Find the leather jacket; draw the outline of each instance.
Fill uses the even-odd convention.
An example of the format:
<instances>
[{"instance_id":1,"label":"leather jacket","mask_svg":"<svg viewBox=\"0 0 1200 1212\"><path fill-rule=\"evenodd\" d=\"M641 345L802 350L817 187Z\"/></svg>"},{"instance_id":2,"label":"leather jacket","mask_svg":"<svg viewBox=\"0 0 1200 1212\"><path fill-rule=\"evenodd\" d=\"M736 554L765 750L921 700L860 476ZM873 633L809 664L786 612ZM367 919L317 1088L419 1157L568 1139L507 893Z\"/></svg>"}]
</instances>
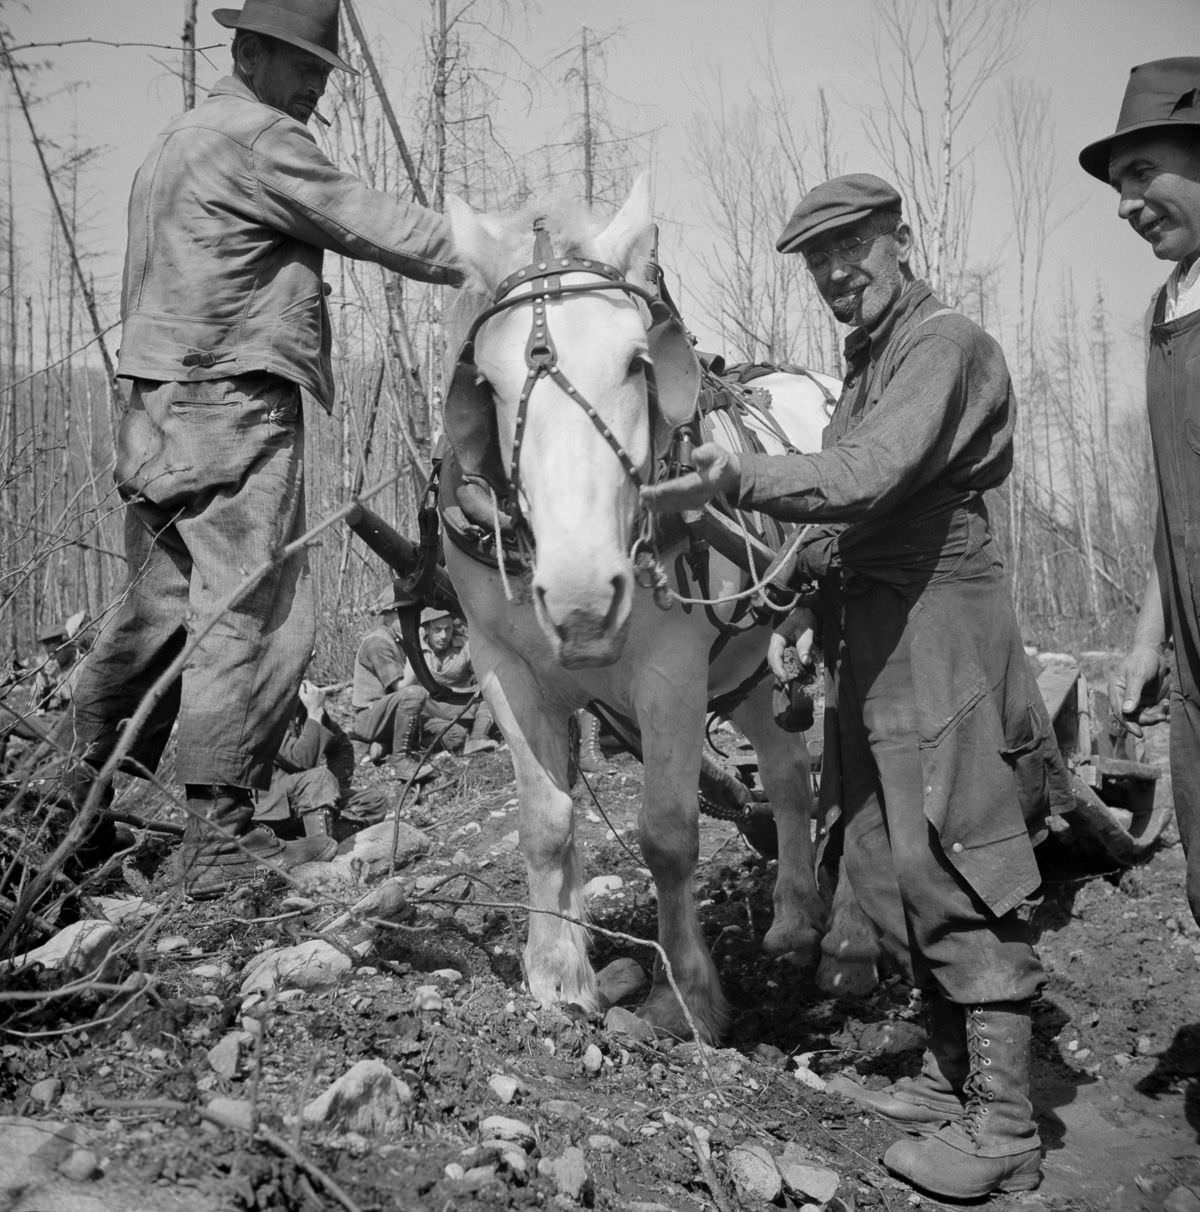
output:
<instances>
[{"instance_id":1,"label":"leather jacket","mask_svg":"<svg viewBox=\"0 0 1200 1212\"><path fill-rule=\"evenodd\" d=\"M203 104L175 119L159 136L135 177L130 198L123 290L123 333L118 372L123 377L167 381L214 379L263 370L299 384L329 410L332 405L331 333L321 272L324 250L376 263L420 281L457 284L462 278L454 263L449 223L436 212L373 189L335 167L302 123L258 100L242 81L228 76L218 82Z\"/></svg>"}]
</instances>

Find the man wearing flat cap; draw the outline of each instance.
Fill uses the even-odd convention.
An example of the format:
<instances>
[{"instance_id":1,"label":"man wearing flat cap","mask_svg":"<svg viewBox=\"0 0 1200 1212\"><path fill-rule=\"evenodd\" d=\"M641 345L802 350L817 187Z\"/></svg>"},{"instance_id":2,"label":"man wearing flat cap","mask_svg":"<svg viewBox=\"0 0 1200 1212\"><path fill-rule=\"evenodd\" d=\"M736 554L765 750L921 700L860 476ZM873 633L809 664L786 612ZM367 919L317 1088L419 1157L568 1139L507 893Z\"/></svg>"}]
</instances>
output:
<instances>
[{"instance_id":1,"label":"man wearing flat cap","mask_svg":"<svg viewBox=\"0 0 1200 1212\"><path fill-rule=\"evenodd\" d=\"M695 471L643 491L651 509L696 509L717 493L786 521L821 523L801 556L804 569L816 579L828 683L821 799L828 831L827 860L841 847L849 880L885 951L923 994L930 1037L920 1076L853 1096L912 1135L889 1148L884 1163L913 1184L948 1198L1034 1188L1040 1180L1040 1143L1029 1100L1030 1006L1044 979L1023 907L1041 884L1030 832L1041 831L1051 792L1066 795L1065 777L1047 714L1027 662L984 497L1010 474L1015 405L1001 348L978 325L943 304L909 268L914 242L894 187L872 174L854 174L825 182L802 198L776 244L780 252L800 254L837 320L850 326L843 391L818 454L740 455L706 444L692 452ZM772 636L768 662L783 678L783 651L794 642L805 657L817 619L801 608Z\"/></svg>"},{"instance_id":2,"label":"man wearing flat cap","mask_svg":"<svg viewBox=\"0 0 1200 1212\"><path fill-rule=\"evenodd\" d=\"M1147 325L1146 398L1155 463L1158 503L1154 555L1131 647L1112 678L1111 699L1136 731L1139 712L1160 698L1172 663L1175 675L1170 681L1170 761L1176 818L1187 861L1187 897L1193 915L1200 923L1200 556L1194 538L1200 525L1200 357L1200 57L1152 61L1132 69L1114 133L1084 148L1078 159L1087 173L1112 185L1119 195L1118 214L1173 269L1152 302Z\"/></svg>"},{"instance_id":3,"label":"man wearing flat cap","mask_svg":"<svg viewBox=\"0 0 1200 1212\"><path fill-rule=\"evenodd\" d=\"M450 227L440 214L368 187L330 162L307 128L332 70L352 71L338 51L338 0L247 0L241 9L217 9L213 17L233 33L233 69L197 108L168 124L134 178L129 205L119 372L129 387L117 440L116 481L125 501L129 586L107 621L76 693L75 719L81 762L75 773L74 796L92 812L110 789L89 793L97 771L114 752L121 723L133 716L145 693L194 637L196 644L180 678L165 694L129 749L130 767L153 772L178 715L177 777L186 787L188 820L180 854L184 891L195 897L217 897L264 862L283 868L315 857L310 838L283 848L272 833L252 826L254 792L269 785L275 754L311 650L314 628L312 590L304 553L277 562L278 552L305 532L304 410L333 407L330 330L321 265L326 251L373 262L418 281L455 284L462 279L452 257ZM230 604L249 573L271 566Z\"/></svg>"}]
</instances>

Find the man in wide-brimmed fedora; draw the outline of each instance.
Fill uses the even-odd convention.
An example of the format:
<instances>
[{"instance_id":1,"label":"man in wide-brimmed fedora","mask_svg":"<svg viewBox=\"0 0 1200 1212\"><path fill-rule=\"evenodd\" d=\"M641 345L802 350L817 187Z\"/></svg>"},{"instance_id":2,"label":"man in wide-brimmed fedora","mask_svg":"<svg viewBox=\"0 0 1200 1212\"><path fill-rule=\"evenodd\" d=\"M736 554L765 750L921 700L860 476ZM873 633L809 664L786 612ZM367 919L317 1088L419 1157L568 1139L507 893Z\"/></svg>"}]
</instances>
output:
<instances>
[{"instance_id":1,"label":"man in wide-brimmed fedora","mask_svg":"<svg viewBox=\"0 0 1200 1212\"><path fill-rule=\"evenodd\" d=\"M452 255L449 225L439 214L373 189L335 167L306 129L333 69L352 71L338 50L338 0L246 0L243 9L217 9L215 20L233 30L233 74L219 81L203 103L165 128L136 175L130 197L119 373L130 386L117 440L116 480L125 500L129 586L106 623L77 690L74 715L81 760L74 773L74 796L93 810L109 789L88 795L97 770L113 753L121 724L194 635L197 642L180 679L166 694L128 750L134 767L153 772L178 715L177 777L185 786L189 816L180 854L185 892L197 897L216 897L264 862L283 867L315 857L313 838L283 848L272 833L252 826L254 790L268 785L276 751L312 647L315 614L305 554L277 563L278 552L306 530L303 464L305 401L332 408L333 382L322 266L325 251L374 262L419 281L454 284L461 280ZM250 572L274 565L228 605Z\"/></svg>"},{"instance_id":2,"label":"man in wide-brimmed fedora","mask_svg":"<svg viewBox=\"0 0 1200 1212\"><path fill-rule=\"evenodd\" d=\"M1159 496L1154 556L1132 644L1112 680L1112 702L1130 722L1160 697L1174 654L1170 704L1170 762L1177 823L1187 862L1187 896L1193 916L1200 922L1200 552L1195 537L1200 527L1200 377L1195 368L1200 366L1200 56L1151 61L1132 69L1114 133L1085 147L1078 158L1087 173L1112 185L1119 193L1118 213L1151 247L1157 259L1175 263L1164 285L1155 295L1148 318L1146 393Z\"/></svg>"}]
</instances>

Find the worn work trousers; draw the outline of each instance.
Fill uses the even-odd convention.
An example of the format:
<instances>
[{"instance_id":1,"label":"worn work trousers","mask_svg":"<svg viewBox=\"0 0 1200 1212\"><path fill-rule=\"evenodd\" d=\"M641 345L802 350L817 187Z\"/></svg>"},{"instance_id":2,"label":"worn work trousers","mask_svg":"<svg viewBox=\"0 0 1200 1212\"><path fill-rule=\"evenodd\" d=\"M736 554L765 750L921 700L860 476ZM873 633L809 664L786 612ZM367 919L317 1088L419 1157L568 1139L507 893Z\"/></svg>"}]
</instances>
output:
<instances>
[{"instance_id":1,"label":"worn work trousers","mask_svg":"<svg viewBox=\"0 0 1200 1212\"><path fill-rule=\"evenodd\" d=\"M937 834L926 816L914 680L922 674L912 664L906 628L909 602L888 585L865 581L861 593L844 599L843 634L836 689L836 725L839 736L845 869L860 905L878 931L885 951L916 986L961 1004L1024 1000L1035 995L1043 980L1027 919L1016 911L999 916L993 914L946 858Z\"/></svg>"},{"instance_id":2,"label":"worn work trousers","mask_svg":"<svg viewBox=\"0 0 1200 1212\"><path fill-rule=\"evenodd\" d=\"M300 551L278 564L278 552L305 531L304 434L298 387L273 375L254 374L195 383L134 381L118 435L116 479L126 503L125 536L129 580L85 664L74 702L76 746L96 766L113 753L122 722L134 716L148 691L186 647L192 646L181 676L170 682L138 731L129 752L135 763L154 771L178 716L177 779L182 783L262 788L270 785L273 760L313 645L314 611L306 554Z\"/></svg>"}]
</instances>

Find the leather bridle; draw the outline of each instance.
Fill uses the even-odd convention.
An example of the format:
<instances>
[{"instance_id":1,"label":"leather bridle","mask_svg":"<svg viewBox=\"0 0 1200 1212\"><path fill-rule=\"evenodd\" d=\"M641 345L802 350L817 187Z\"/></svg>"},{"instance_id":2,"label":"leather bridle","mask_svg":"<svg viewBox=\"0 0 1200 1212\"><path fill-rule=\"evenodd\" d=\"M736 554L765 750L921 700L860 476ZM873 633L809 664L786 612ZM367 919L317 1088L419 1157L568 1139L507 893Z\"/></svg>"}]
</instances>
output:
<instances>
[{"instance_id":1,"label":"leather bridle","mask_svg":"<svg viewBox=\"0 0 1200 1212\"><path fill-rule=\"evenodd\" d=\"M651 315L647 329L671 314L663 300L627 278L617 269L599 260L574 256L555 256L544 218L533 224L535 236L532 262L506 277L496 288L492 304L473 320L463 344L458 364L475 365L474 345L478 332L487 321L504 312L526 305L531 306L531 326L525 349L526 376L517 405L509 481L512 507L520 515L520 460L530 399L538 382L548 378L582 409L637 489L648 482L589 399L572 382L559 365L557 350L549 329L548 302L575 295L619 292L646 304ZM646 356L642 361L650 410L658 408L658 388L652 361ZM596 281L567 284L562 278L575 272L593 275ZM515 293L525 285L529 289Z\"/></svg>"}]
</instances>

